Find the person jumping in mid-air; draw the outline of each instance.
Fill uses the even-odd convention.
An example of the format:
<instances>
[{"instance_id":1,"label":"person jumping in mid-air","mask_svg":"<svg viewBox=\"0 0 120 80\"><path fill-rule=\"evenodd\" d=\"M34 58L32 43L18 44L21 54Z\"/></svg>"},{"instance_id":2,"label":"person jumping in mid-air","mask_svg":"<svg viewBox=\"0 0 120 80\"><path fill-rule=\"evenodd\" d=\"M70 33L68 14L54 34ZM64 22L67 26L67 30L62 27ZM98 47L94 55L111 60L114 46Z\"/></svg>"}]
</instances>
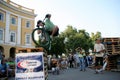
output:
<instances>
[{"instance_id":1,"label":"person jumping in mid-air","mask_svg":"<svg viewBox=\"0 0 120 80\"><path fill-rule=\"evenodd\" d=\"M51 22L50 17L51 19L51 14L48 14L46 15L44 21L45 19L45 28L49 33L51 36L52 39L54 37L52 36L57 36L59 34L59 30L58 26L55 25Z\"/></svg>"},{"instance_id":2,"label":"person jumping in mid-air","mask_svg":"<svg viewBox=\"0 0 120 80\"><path fill-rule=\"evenodd\" d=\"M42 26L46 25L45 26L45 30L49 33L50 37L50 38L54 38L53 37L58 35L59 34L59 30L58 26L55 25L51 22L50 17L51 19L51 14L47 14L44 19L45 22L44 22L40 20L38 20L37 25L37 27ZM40 31L37 32L40 33Z\"/></svg>"}]
</instances>

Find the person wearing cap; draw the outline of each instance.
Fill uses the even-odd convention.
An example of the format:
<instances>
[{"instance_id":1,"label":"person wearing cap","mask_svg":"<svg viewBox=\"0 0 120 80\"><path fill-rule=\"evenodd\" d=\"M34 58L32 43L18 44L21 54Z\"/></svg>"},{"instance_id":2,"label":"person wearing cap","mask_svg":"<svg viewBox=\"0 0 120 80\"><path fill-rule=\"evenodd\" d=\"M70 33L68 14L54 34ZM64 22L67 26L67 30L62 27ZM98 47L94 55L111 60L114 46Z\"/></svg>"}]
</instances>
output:
<instances>
[{"instance_id":1,"label":"person wearing cap","mask_svg":"<svg viewBox=\"0 0 120 80\"><path fill-rule=\"evenodd\" d=\"M105 51L105 47L104 46L101 42L101 39L99 38L95 40L97 41L96 42L94 46L94 52L96 52L95 57L95 70L96 68L95 72L97 73L98 66L100 65L101 68L103 65L103 56ZM99 65L99 63L100 63L100 64Z\"/></svg>"}]
</instances>

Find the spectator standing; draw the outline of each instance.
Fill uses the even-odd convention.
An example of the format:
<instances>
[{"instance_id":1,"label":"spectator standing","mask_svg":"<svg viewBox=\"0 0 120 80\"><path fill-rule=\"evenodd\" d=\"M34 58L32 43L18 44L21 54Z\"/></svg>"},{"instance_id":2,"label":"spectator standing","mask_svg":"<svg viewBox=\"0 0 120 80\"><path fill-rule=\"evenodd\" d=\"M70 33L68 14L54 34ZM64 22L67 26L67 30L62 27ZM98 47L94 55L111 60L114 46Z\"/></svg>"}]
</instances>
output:
<instances>
[{"instance_id":1,"label":"spectator standing","mask_svg":"<svg viewBox=\"0 0 120 80\"><path fill-rule=\"evenodd\" d=\"M100 65L100 69L103 65L103 57L105 49L104 45L102 44L101 43L101 39L99 38L97 39L96 40L96 44L94 46L94 52L96 52L95 57L95 70L96 68L95 72L97 73L98 68L99 70L98 66ZM99 63L100 63L100 64L99 65Z\"/></svg>"},{"instance_id":2,"label":"spectator standing","mask_svg":"<svg viewBox=\"0 0 120 80\"><path fill-rule=\"evenodd\" d=\"M72 54L69 54L69 60L70 68L73 68L73 63L74 59Z\"/></svg>"},{"instance_id":3,"label":"spectator standing","mask_svg":"<svg viewBox=\"0 0 120 80\"><path fill-rule=\"evenodd\" d=\"M85 63L84 56L81 49L80 48L79 54L80 66L80 71L85 71Z\"/></svg>"},{"instance_id":4,"label":"spectator standing","mask_svg":"<svg viewBox=\"0 0 120 80\"><path fill-rule=\"evenodd\" d=\"M75 68L77 68L78 67L80 62L79 57L78 51L76 51L74 55L75 64Z\"/></svg>"}]
</instances>

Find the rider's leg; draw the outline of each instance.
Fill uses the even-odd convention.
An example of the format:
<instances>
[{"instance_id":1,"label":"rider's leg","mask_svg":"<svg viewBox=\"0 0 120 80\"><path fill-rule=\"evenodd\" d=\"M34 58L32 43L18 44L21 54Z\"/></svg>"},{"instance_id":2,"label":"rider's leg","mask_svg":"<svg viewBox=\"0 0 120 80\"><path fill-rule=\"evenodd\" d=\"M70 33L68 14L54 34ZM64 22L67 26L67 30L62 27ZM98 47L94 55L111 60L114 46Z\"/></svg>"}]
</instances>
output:
<instances>
[{"instance_id":1,"label":"rider's leg","mask_svg":"<svg viewBox=\"0 0 120 80\"><path fill-rule=\"evenodd\" d=\"M53 38L54 35L58 30L59 29L58 26L55 26L52 31L51 37L52 36Z\"/></svg>"}]
</instances>

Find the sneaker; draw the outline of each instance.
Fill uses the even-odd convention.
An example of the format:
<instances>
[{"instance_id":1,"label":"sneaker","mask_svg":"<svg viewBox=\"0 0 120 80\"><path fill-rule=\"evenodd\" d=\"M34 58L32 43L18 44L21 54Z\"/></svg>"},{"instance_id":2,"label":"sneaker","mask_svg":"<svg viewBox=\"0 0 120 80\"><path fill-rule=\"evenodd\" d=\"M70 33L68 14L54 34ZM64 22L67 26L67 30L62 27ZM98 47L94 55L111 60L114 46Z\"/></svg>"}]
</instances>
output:
<instances>
[{"instance_id":1,"label":"sneaker","mask_svg":"<svg viewBox=\"0 0 120 80\"><path fill-rule=\"evenodd\" d=\"M53 36L51 34L50 39L53 40Z\"/></svg>"},{"instance_id":2,"label":"sneaker","mask_svg":"<svg viewBox=\"0 0 120 80\"><path fill-rule=\"evenodd\" d=\"M41 42L44 42L45 41L45 37L44 36L41 40Z\"/></svg>"},{"instance_id":3,"label":"sneaker","mask_svg":"<svg viewBox=\"0 0 120 80\"><path fill-rule=\"evenodd\" d=\"M95 74L98 74L99 73L96 69L95 72Z\"/></svg>"}]
</instances>

